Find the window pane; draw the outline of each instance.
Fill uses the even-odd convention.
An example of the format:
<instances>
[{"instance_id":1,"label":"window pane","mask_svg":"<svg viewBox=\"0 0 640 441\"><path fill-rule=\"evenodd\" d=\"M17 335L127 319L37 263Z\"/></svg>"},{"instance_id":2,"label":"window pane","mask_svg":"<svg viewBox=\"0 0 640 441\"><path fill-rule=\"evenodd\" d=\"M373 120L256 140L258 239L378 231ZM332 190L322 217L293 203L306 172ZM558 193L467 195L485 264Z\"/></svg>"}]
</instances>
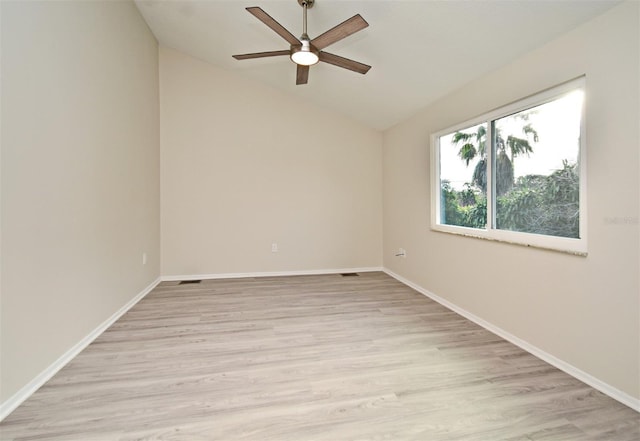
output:
<instances>
[{"instance_id":1,"label":"window pane","mask_svg":"<svg viewBox=\"0 0 640 441\"><path fill-rule=\"evenodd\" d=\"M494 121L495 144L494 149L496 208L496 229L574 238L579 238L579 166L580 134L583 94L582 89L570 93L556 100Z\"/></svg>"},{"instance_id":2,"label":"window pane","mask_svg":"<svg viewBox=\"0 0 640 441\"><path fill-rule=\"evenodd\" d=\"M486 142L487 124L482 124L439 137L440 179L440 224L461 226L475 228L485 228L487 220L486 211L486 187L487 183L486 152Z\"/></svg>"}]
</instances>

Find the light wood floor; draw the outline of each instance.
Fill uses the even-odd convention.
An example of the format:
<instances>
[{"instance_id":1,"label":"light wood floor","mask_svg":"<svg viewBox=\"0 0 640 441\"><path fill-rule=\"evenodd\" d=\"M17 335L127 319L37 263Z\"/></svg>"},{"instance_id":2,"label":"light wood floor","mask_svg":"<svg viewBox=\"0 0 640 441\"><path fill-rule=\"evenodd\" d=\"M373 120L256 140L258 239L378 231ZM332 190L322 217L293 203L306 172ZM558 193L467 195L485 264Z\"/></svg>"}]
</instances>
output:
<instances>
[{"instance_id":1,"label":"light wood floor","mask_svg":"<svg viewBox=\"0 0 640 441\"><path fill-rule=\"evenodd\" d=\"M111 327L0 425L1 440L74 440L91 441L144 440L206 441L215 440L460 440L469 441L520 440L636 441L640 439L640 415L381 273L362 273L358 278L333 275L204 281L198 285L163 283Z\"/></svg>"}]
</instances>

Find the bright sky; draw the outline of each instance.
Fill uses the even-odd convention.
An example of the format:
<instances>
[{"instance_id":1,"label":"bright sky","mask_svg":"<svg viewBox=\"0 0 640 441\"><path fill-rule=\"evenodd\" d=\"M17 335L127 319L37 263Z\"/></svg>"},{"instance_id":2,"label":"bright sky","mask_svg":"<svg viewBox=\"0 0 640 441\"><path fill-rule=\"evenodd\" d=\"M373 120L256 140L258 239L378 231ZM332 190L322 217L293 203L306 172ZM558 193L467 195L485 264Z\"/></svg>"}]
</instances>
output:
<instances>
[{"instance_id":1,"label":"bright sky","mask_svg":"<svg viewBox=\"0 0 640 441\"><path fill-rule=\"evenodd\" d=\"M548 175L555 170L562 168L562 160L567 159L571 163L576 163L578 158L579 146L581 111L584 95L583 91L579 90L570 93L552 102L544 104L535 108L528 121L537 132L539 137L539 142L535 143L529 138L533 151L529 156L517 156L514 161L514 173L516 177L532 174ZM461 145L455 146L451 143L453 134L440 138L440 151L441 179L447 179L455 189L460 190L466 182L470 182L475 167L479 158L471 162L467 167L457 154ZM504 139L510 134L521 138L525 137L522 131L522 126L528 123L511 116L507 116L496 121ZM466 132L475 132L478 126L461 131Z\"/></svg>"}]
</instances>

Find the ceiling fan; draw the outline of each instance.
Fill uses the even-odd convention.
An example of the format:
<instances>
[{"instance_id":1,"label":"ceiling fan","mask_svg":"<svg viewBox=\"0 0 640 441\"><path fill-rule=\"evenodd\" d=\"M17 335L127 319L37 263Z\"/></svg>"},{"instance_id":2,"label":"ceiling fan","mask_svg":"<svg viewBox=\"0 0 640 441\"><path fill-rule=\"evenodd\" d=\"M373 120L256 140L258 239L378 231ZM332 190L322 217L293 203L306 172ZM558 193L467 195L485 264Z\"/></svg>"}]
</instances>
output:
<instances>
[{"instance_id":1,"label":"ceiling fan","mask_svg":"<svg viewBox=\"0 0 640 441\"><path fill-rule=\"evenodd\" d=\"M287 55L297 65L296 84L299 85L308 83L309 68L320 61L363 74L367 73L371 66L349 59L323 51L322 49L355 33L367 27L368 23L358 14L345 21L311 40L307 33L307 10L314 6L315 0L297 0L303 9L303 32L300 39L296 37L259 7L249 7L245 9L257 18L283 38L290 44L290 50L285 50L233 55L235 59L240 60Z\"/></svg>"}]
</instances>

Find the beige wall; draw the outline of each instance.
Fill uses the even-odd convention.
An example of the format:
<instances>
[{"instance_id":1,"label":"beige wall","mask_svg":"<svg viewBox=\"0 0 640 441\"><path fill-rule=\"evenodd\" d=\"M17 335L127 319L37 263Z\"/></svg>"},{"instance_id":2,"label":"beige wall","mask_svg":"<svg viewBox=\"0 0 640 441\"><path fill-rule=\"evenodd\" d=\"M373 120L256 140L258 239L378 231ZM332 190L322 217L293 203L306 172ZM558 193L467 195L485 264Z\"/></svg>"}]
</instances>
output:
<instances>
[{"instance_id":1,"label":"beige wall","mask_svg":"<svg viewBox=\"0 0 640 441\"><path fill-rule=\"evenodd\" d=\"M639 3L632 0L500 70L475 81L424 110L411 119L387 131L384 136L383 158L384 204L384 263L387 268L429 291L635 398L640 398L640 319L638 194L639 190L639 16ZM434 232L429 229L430 209L429 134L582 74L587 76L588 230L588 258ZM391 257L399 246L407 249L408 257L404 260Z\"/></svg>"},{"instance_id":2,"label":"beige wall","mask_svg":"<svg viewBox=\"0 0 640 441\"><path fill-rule=\"evenodd\" d=\"M299 271L381 266L382 228L381 153L382 135L378 132L270 88L241 79L234 75L170 49L160 47L161 138L161 176L162 272L164 276ZM271 253L271 243L278 243L279 253ZM294 66L290 80L294 81Z\"/></svg>"},{"instance_id":3,"label":"beige wall","mask_svg":"<svg viewBox=\"0 0 640 441\"><path fill-rule=\"evenodd\" d=\"M73 2L2 2L2 70L1 225L2 247L1 278L1 399L3 403L159 277L159 116L157 43L132 2ZM148 253L148 263L142 266L142 252Z\"/></svg>"}]
</instances>

